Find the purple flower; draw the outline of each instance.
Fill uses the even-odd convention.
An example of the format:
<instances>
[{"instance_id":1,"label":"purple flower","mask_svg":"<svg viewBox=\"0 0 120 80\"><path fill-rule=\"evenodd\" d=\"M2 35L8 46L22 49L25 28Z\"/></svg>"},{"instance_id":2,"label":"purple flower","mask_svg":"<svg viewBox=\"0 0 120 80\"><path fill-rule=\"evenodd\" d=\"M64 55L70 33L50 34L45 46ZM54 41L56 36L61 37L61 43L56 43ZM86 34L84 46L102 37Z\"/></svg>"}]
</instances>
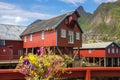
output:
<instances>
[{"instance_id":1,"label":"purple flower","mask_svg":"<svg viewBox=\"0 0 120 80\"><path fill-rule=\"evenodd\" d=\"M41 48L40 48L37 50L38 54L43 55L44 53L43 47Z\"/></svg>"},{"instance_id":2,"label":"purple flower","mask_svg":"<svg viewBox=\"0 0 120 80\"><path fill-rule=\"evenodd\" d=\"M29 66L30 70L34 70L34 66L31 64L29 64Z\"/></svg>"},{"instance_id":3,"label":"purple flower","mask_svg":"<svg viewBox=\"0 0 120 80\"><path fill-rule=\"evenodd\" d=\"M29 59L25 59L23 63L24 64L30 64L30 63Z\"/></svg>"}]
</instances>

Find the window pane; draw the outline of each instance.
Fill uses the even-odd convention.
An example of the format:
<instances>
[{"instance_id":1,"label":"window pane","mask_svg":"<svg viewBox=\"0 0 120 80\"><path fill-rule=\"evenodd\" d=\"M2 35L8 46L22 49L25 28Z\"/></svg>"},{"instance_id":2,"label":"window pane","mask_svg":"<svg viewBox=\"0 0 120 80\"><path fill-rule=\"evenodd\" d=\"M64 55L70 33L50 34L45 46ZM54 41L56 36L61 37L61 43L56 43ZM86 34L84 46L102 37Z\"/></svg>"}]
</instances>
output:
<instances>
[{"instance_id":1,"label":"window pane","mask_svg":"<svg viewBox=\"0 0 120 80\"><path fill-rule=\"evenodd\" d=\"M30 41L32 41L32 33L30 36Z\"/></svg>"},{"instance_id":2,"label":"window pane","mask_svg":"<svg viewBox=\"0 0 120 80\"><path fill-rule=\"evenodd\" d=\"M112 48L112 52L114 55L115 50L114 52L114 48Z\"/></svg>"},{"instance_id":3,"label":"window pane","mask_svg":"<svg viewBox=\"0 0 120 80\"><path fill-rule=\"evenodd\" d=\"M66 30L65 29L61 29L61 36L62 38L66 38Z\"/></svg>"},{"instance_id":4,"label":"window pane","mask_svg":"<svg viewBox=\"0 0 120 80\"><path fill-rule=\"evenodd\" d=\"M108 53L110 53L110 48L108 48Z\"/></svg>"},{"instance_id":5,"label":"window pane","mask_svg":"<svg viewBox=\"0 0 120 80\"><path fill-rule=\"evenodd\" d=\"M116 52L118 55L118 48L116 48Z\"/></svg>"},{"instance_id":6,"label":"window pane","mask_svg":"<svg viewBox=\"0 0 120 80\"><path fill-rule=\"evenodd\" d=\"M5 46L5 40L0 40L0 46Z\"/></svg>"},{"instance_id":7,"label":"window pane","mask_svg":"<svg viewBox=\"0 0 120 80\"><path fill-rule=\"evenodd\" d=\"M41 36L42 36L42 40L44 40L45 37L44 32L43 30Z\"/></svg>"},{"instance_id":8,"label":"window pane","mask_svg":"<svg viewBox=\"0 0 120 80\"><path fill-rule=\"evenodd\" d=\"M24 42L28 41L27 40L26 36L24 36Z\"/></svg>"},{"instance_id":9,"label":"window pane","mask_svg":"<svg viewBox=\"0 0 120 80\"><path fill-rule=\"evenodd\" d=\"M76 40L80 40L80 33L78 32L76 32Z\"/></svg>"},{"instance_id":10,"label":"window pane","mask_svg":"<svg viewBox=\"0 0 120 80\"><path fill-rule=\"evenodd\" d=\"M18 55L22 55L23 54L23 50L18 50Z\"/></svg>"},{"instance_id":11,"label":"window pane","mask_svg":"<svg viewBox=\"0 0 120 80\"><path fill-rule=\"evenodd\" d=\"M69 43L73 44L74 42L74 32L72 31L68 31L68 43Z\"/></svg>"}]
</instances>

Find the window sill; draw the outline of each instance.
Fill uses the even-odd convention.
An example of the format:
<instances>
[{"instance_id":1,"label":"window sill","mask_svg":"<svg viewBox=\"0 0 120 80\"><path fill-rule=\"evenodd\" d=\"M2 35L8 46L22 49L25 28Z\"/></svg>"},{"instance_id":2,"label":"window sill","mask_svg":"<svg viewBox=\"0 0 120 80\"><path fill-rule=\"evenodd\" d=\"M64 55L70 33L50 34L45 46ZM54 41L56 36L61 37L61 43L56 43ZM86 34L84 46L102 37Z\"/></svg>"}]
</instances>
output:
<instances>
[{"instance_id":1,"label":"window sill","mask_svg":"<svg viewBox=\"0 0 120 80\"><path fill-rule=\"evenodd\" d=\"M68 42L68 44L75 44L72 42Z\"/></svg>"}]
</instances>

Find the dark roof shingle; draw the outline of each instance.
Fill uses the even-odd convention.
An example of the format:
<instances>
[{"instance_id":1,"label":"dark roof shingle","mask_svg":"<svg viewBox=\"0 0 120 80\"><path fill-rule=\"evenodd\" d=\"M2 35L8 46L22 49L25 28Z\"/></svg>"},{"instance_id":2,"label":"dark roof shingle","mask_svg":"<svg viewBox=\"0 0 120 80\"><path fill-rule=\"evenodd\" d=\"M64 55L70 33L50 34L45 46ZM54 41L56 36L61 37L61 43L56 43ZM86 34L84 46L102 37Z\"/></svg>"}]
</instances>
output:
<instances>
[{"instance_id":1,"label":"dark roof shingle","mask_svg":"<svg viewBox=\"0 0 120 80\"><path fill-rule=\"evenodd\" d=\"M58 26L60 22L64 20L67 16L72 15L74 11L70 11L72 12L68 12L59 16L46 20L38 21L34 23L33 21L33 24L29 25L25 31L19 36L21 36L29 34L40 31L45 30L55 29L57 26L57 24Z\"/></svg>"}]
</instances>

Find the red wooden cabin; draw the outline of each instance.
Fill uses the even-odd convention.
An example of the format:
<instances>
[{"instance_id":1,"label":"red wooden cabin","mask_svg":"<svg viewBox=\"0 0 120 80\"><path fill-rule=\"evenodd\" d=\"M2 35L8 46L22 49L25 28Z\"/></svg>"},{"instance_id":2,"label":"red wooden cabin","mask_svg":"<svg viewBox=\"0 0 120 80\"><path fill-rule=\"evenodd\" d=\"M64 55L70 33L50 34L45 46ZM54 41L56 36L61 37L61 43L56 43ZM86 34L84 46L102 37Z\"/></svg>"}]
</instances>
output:
<instances>
[{"instance_id":1,"label":"red wooden cabin","mask_svg":"<svg viewBox=\"0 0 120 80\"><path fill-rule=\"evenodd\" d=\"M77 21L80 16L77 10L74 11L70 12L68 12L66 13L52 18L47 20L37 21L28 26L26 30L21 34L21 37L24 41L23 47L26 49L26 53L33 52L31 53L36 53L37 48L44 46L45 47L50 47L54 50L57 48L55 47L59 47L62 52L65 53L70 53L68 54L72 53L73 46L74 47L81 47L82 45L82 31L79 24L78 25L78 21Z\"/></svg>"},{"instance_id":2,"label":"red wooden cabin","mask_svg":"<svg viewBox=\"0 0 120 80\"><path fill-rule=\"evenodd\" d=\"M0 64L4 64L8 63L6 64L13 63L17 63L16 59L19 59L19 56L23 54L23 42L20 38L19 36L21 33L25 28L26 27L22 27L13 25L0 24Z\"/></svg>"},{"instance_id":3,"label":"red wooden cabin","mask_svg":"<svg viewBox=\"0 0 120 80\"><path fill-rule=\"evenodd\" d=\"M80 47L80 57L82 58L86 58L87 61L91 63L95 63L99 65L100 66L113 66L111 67L116 66L120 66L120 49L118 45L114 42L102 42L101 43L97 43L83 44L81 49Z\"/></svg>"}]
</instances>

